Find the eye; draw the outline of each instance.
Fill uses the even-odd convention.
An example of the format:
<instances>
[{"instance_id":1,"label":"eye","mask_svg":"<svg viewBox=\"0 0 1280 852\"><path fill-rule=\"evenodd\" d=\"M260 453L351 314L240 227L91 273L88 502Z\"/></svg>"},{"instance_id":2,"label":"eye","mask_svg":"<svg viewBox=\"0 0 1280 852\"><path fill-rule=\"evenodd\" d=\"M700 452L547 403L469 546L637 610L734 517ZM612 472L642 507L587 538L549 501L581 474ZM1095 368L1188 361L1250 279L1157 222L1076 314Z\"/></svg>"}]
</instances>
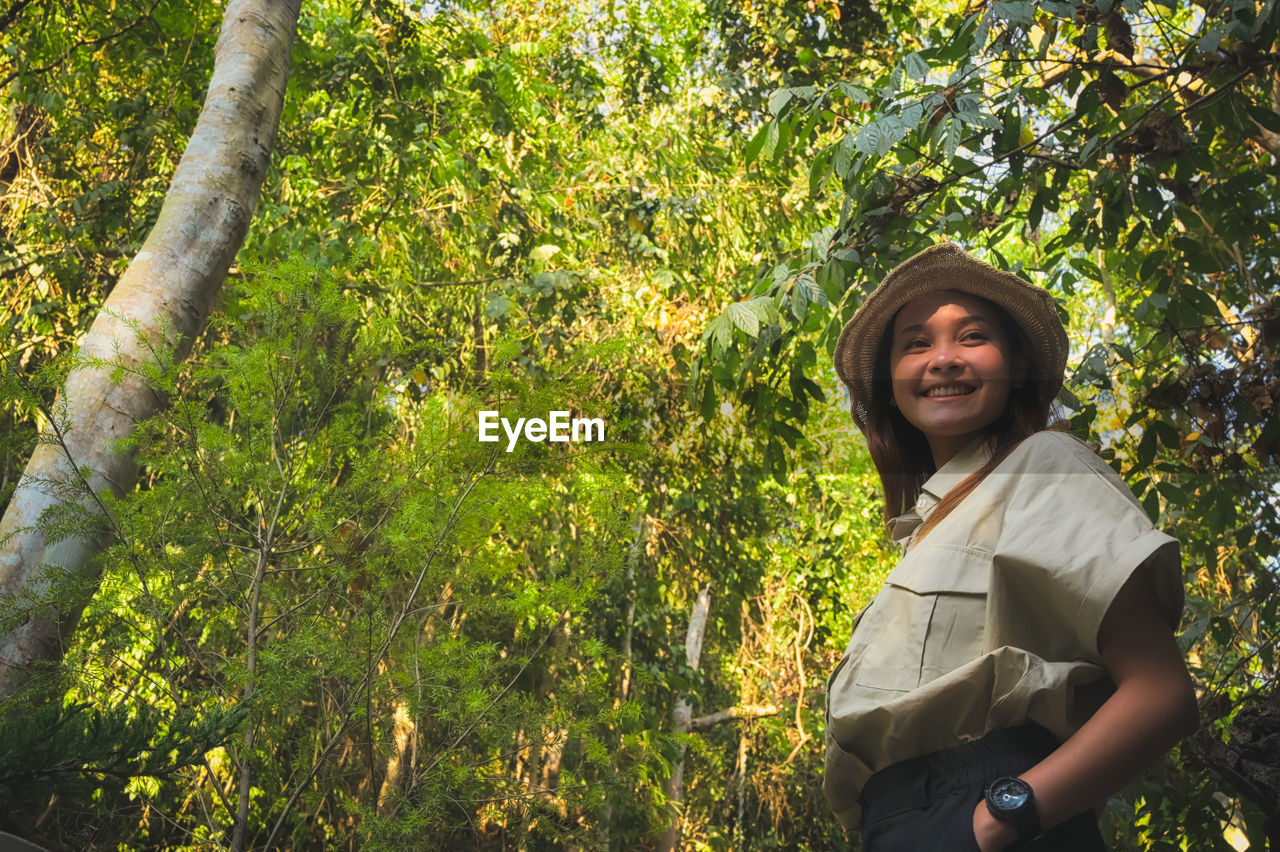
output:
<instances>
[{"instance_id":1,"label":"eye","mask_svg":"<svg viewBox=\"0 0 1280 852\"><path fill-rule=\"evenodd\" d=\"M927 346L928 342L922 338L915 338L906 342L903 348L906 350Z\"/></svg>"},{"instance_id":2,"label":"eye","mask_svg":"<svg viewBox=\"0 0 1280 852\"><path fill-rule=\"evenodd\" d=\"M986 341L989 337L982 331L973 330L965 333L962 337L961 340L965 342L974 341Z\"/></svg>"}]
</instances>

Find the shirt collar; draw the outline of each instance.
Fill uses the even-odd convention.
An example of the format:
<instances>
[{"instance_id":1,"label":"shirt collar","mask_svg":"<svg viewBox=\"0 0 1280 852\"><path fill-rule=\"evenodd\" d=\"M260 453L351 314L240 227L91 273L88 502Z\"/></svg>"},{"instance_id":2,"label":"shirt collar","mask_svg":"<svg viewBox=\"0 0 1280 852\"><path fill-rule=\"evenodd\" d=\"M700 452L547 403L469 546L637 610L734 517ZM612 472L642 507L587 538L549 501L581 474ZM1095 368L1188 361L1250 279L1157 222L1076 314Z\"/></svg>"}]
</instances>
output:
<instances>
[{"instance_id":1,"label":"shirt collar","mask_svg":"<svg viewBox=\"0 0 1280 852\"><path fill-rule=\"evenodd\" d=\"M913 537L916 529L925 521L944 496L953 488L978 470L993 455L985 436L979 436L958 452L925 482L914 506L902 515L894 518L889 522L890 534L893 540L900 543Z\"/></svg>"}]
</instances>

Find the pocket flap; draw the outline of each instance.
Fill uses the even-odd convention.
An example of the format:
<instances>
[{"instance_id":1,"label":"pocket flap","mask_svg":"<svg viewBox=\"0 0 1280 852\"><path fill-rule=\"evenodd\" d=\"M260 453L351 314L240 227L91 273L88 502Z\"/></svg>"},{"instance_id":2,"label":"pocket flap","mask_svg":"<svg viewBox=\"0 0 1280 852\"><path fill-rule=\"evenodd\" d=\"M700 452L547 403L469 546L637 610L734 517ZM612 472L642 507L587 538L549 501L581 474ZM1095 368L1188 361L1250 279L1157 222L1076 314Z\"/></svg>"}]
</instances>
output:
<instances>
[{"instance_id":1,"label":"pocket flap","mask_svg":"<svg viewBox=\"0 0 1280 852\"><path fill-rule=\"evenodd\" d=\"M946 544L930 547L927 541L911 550L888 576L886 582L919 594L937 594L941 593L987 595L992 557L991 552L979 548Z\"/></svg>"}]
</instances>

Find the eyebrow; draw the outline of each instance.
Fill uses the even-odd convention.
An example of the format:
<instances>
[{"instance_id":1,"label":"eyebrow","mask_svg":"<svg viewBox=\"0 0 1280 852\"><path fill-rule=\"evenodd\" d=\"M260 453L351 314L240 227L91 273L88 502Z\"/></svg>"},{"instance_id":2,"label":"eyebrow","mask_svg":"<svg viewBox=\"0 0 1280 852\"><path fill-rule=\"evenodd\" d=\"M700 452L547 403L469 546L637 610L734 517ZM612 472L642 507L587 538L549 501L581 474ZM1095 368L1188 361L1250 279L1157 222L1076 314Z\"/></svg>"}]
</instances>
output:
<instances>
[{"instance_id":1,"label":"eyebrow","mask_svg":"<svg viewBox=\"0 0 1280 852\"><path fill-rule=\"evenodd\" d=\"M991 326L992 322L985 317L977 315L968 315L960 319L957 324L962 325L975 322L982 323ZM897 335L898 336L923 330L923 324L917 323L906 327L900 330Z\"/></svg>"}]
</instances>

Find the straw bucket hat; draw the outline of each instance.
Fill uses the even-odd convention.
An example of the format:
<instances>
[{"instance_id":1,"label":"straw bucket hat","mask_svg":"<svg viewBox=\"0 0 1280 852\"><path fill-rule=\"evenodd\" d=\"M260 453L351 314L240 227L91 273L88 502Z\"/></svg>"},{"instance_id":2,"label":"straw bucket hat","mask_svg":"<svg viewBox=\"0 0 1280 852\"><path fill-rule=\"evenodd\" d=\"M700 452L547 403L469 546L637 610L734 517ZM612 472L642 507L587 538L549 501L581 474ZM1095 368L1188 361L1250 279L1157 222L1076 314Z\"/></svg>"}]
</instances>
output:
<instances>
[{"instance_id":1,"label":"straw bucket hat","mask_svg":"<svg viewBox=\"0 0 1280 852\"><path fill-rule=\"evenodd\" d=\"M982 297L1000 306L1018 323L1028 340L1037 373L1035 384L1041 404L1047 409L1061 389L1068 352L1068 339L1049 291L974 258L952 242L942 242L920 252L896 266L872 292L844 328L837 343L834 357L837 374L850 390L853 417L859 429L865 433L870 412L876 356L887 328L900 308L924 293L940 289L956 290Z\"/></svg>"}]
</instances>

